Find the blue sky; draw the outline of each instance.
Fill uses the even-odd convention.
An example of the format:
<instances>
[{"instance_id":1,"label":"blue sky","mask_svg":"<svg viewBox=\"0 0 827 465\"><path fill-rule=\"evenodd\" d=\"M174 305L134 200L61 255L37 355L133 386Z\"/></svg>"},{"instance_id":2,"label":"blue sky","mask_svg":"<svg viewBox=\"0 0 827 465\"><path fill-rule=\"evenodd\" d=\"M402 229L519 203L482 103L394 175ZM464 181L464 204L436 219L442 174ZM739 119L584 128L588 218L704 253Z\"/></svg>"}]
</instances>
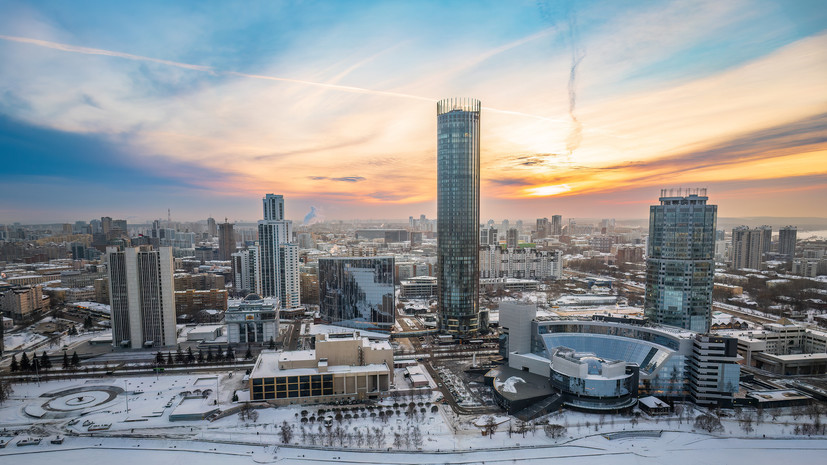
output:
<instances>
[{"instance_id":1,"label":"blue sky","mask_svg":"<svg viewBox=\"0 0 827 465\"><path fill-rule=\"evenodd\" d=\"M0 158L0 223L70 221L106 215L147 219L162 217L169 207L184 220L227 216L234 220L256 220L264 192L285 194L290 218L300 219L313 207L327 218L378 218L435 215L435 100L468 95L482 100L482 217L528 219L548 215L643 218L661 187L706 185L722 216L827 216L827 189L825 110L827 106L827 9L818 1L496 2L0 2ZM572 51L580 59L571 90ZM711 152L724 163L704 163ZM570 114L570 89L577 100ZM581 139L571 138L580 123ZM743 143L760 137L760 145Z\"/></svg>"}]
</instances>

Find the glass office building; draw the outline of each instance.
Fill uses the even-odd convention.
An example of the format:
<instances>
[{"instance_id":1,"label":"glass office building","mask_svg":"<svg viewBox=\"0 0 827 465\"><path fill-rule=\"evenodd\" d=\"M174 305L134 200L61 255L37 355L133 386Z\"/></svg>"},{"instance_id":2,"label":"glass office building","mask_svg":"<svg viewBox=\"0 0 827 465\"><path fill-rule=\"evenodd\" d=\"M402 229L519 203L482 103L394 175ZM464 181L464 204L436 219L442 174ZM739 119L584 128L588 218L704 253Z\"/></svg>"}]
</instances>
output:
<instances>
[{"instance_id":1,"label":"glass office building","mask_svg":"<svg viewBox=\"0 0 827 465\"><path fill-rule=\"evenodd\" d=\"M320 312L322 320L337 325L376 331L390 331L395 321L394 262L393 257L342 257L340 258L320 258L318 267Z\"/></svg>"},{"instance_id":2,"label":"glass office building","mask_svg":"<svg viewBox=\"0 0 827 465\"><path fill-rule=\"evenodd\" d=\"M714 278L714 254L717 205L707 205L706 189L698 189L683 195L680 190L661 190L660 205L650 206L649 236L647 250L647 272L645 301L644 305L646 316L657 323L679 327L702 333L709 331L711 315L712 293Z\"/></svg>"},{"instance_id":3,"label":"glass office building","mask_svg":"<svg viewBox=\"0 0 827 465\"><path fill-rule=\"evenodd\" d=\"M480 166L480 101L475 99L446 99L437 103L438 185L437 251L438 259L438 298L442 332L460 335L472 334L480 330L479 293L479 230Z\"/></svg>"}]
</instances>

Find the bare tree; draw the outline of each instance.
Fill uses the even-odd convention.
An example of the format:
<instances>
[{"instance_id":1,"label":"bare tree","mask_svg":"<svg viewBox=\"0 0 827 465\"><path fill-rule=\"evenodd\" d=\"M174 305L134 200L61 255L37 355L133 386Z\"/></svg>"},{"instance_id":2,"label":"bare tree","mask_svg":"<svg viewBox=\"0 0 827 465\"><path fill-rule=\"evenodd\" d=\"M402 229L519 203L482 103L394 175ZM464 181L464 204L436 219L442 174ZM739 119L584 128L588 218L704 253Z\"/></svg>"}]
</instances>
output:
<instances>
[{"instance_id":1,"label":"bare tree","mask_svg":"<svg viewBox=\"0 0 827 465\"><path fill-rule=\"evenodd\" d=\"M719 430L723 430L723 427L718 416L708 413L697 416L695 419L695 428L701 429L711 433L711 432Z\"/></svg>"},{"instance_id":2,"label":"bare tree","mask_svg":"<svg viewBox=\"0 0 827 465\"><path fill-rule=\"evenodd\" d=\"M753 419L751 414L746 414L741 421L741 426L744 431L744 432L748 434L753 432L754 431L753 424Z\"/></svg>"},{"instance_id":3,"label":"bare tree","mask_svg":"<svg viewBox=\"0 0 827 465\"><path fill-rule=\"evenodd\" d=\"M289 444L293 437L293 430L291 426L284 420L281 426L280 433L281 442L284 444Z\"/></svg>"},{"instance_id":4,"label":"bare tree","mask_svg":"<svg viewBox=\"0 0 827 465\"><path fill-rule=\"evenodd\" d=\"M385 447L386 439L386 434L384 429L375 427L374 430L374 436L379 449L381 449Z\"/></svg>"},{"instance_id":5,"label":"bare tree","mask_svg":"<svg viewBox=\"0 0 827 465\"><path fill-rule=\"evenodd\" d=\"M551 438L556 439L562 437L566 434L567 430L565 426L557 424L547 424L544 428L546 435Z\"/></svg>"},{"instance_id":6,"label":"bare tree","mask_svg":"<svg viewBox=\"0 0 827 465\"><path fill-rule=\"evenodd\" d=\"M484 424L483 429L484 434L489 436L489 438L492 438L498 427L498 425L494 417L489 416Z\"/></svg>"},{"instance_id":7,"label":"bare tree","mask_svg":"<svg viewBox=\"0 0 827 465\"><path fill-rule=\"evenodd\" d=\"M420 427L417 425L412 428L411 434L411 441L414 447L418 449L421 449L423 445L423 439Z\"/></svg>"},{"instance_id":8,"label":"bare tree","mask_svg":"<svg viewBox=\"0 0 827 465\"><path fill-rule=\"evenodd\" d=\"M0 379L0 404L3 404L10 396L14 392L10 381Z\"/></svg>"}]
</instances>

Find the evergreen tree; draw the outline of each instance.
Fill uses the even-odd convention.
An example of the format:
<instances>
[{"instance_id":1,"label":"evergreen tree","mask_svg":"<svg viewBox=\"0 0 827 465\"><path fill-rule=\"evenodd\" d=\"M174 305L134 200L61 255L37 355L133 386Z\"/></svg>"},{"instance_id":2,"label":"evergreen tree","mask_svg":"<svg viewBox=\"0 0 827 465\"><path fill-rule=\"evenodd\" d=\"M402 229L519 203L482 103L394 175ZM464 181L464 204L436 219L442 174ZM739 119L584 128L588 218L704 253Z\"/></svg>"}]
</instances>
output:
<instances>
[{"instance_id":1,"label":"evergreen tree","mask_svg":"<svg viewBox=\"0 0 827 465\"><path fill-rule=\"evenodd\" d=\"M203 350L201 349L199 349L197 357L197 363L200 364L204 363L205 359L204 358Z\"/></svg>"},{"instance_id":2,"label":"evergreen tree","mask_svg":"<svg viewBox=\"0 0 827 465\"><path fill-rule=\"evenodd\" d=\"M63 357L62 367L64 370L69 368L70 366L70 361L68 355L69 354L65 351L64 350Z\"/></svg>"},{"instance_id":3,"label":"evergreen tree","mask_svg":"<svg viewBox=\"0 0 827 465\"><path fill-rule=\"evenodd\" d=\"M247 346L247 350L245 354L244 359L247 360L251 359L253 357L249 343Z\"/></svg>"},{"instance_id":4,"label":"evergreen tree","mask_svg":"<svg viewBox=\"0 0 827 465\"><path fill-rule=\"evenodd\" d=\"M164 363L164 357L161 351L159 351L156 353L155 360L156 365L163 365Z\"/></svg>"},{"instance_id":5,"label":"evergreen tree","mask_svg":"<svg viewBox=\"0 0 827 465\"><path fill-rule=\"evenodd\" d=\"M227 351L225 355L226 355L226 360L231 361L235 361L235 355L233 349L228 345Z\"/></svg>"},{"instance_id":6,"label":"evergreen tree","mask_svg":"<svg viewBox=\"0 0 827 465\"><path fill-rule=\"evenodd\" d=\"M41 368L44 369L49 369L52 367L52 363L50 359L45 350L44 350L40 359Z\"/></svg>"},{"instance_id":7,"label":"evergreen tree","mask_svg":"<svg viewBox=\"0 0 827 465\"><path fill-rule=\"evenodd\" d=\"M31 364L27 354L23 352L21 357L20 364L20 370L23 371L29 371L31 368Z\"/></svg>"},{"instance_id":8,"label":"evergreen tree","mask_svg":"<svg viewBox=\"0 0 827 465\"><path fill-rule=\"evenodd\" d=\"M94 325L94 321L92 319L91 315L87 315L83 323L84 327L87 331L91 329Z\"/></svg>"},{"instance_id":9,"label":"evergreen tree","mask_svg":"<svg viewBox=\"0 0 827 465\"><path fill-rule=\"evenodd\" d=\"M71 360L71 365L72 367L76 367L80 366L80 359L76 351L74 351Z\"/></svg>"},{"instance_id":10,"label":"evergreen tree","mask_svg":"<svg viewBox=\"0 0 827 465\"><path fill-rule=\"evenodd\" d=\"M36 355L37 354L33 354L30 365L30 371L38 373L43 369L40 360Z\"/></svg>"},{"instance_id":11,"label":"evergreen tree","mask_svg":"<svg viewBox=\"0 0 827 465\"><path fill-rule=\"evenodd\" d=\"M178 345L175 357L175 363L178 364L183 364L184 360L184 354L180 346L181 345Z\"/></svg>"},{"instance_id":12,"label":"evergreen tree","mask_svg":"<svg viewBox=\"0 0 827 465\"><path fill-rule=\"evenodd\" d=\"M270 350L274 350L275 348L275 342L273 338L272 337L269 339L268 348Z\"/></svg>"},{"instance_id":13,"label":"evergreen tree","mask_svg":"<svg viewBox=\"0 0 827 465\"><path fill-rule=\"evenodd\" d=\"M171 353L172 352L168 352L167 359L166 361L167 365L173 365L174 361L173 362L173 357Z\"/></svg>"},{"instance_id":14,"label":"evergreen tree","mask_svg":"<svg viewBox=\"0 0 827 465\"><path fill-rule=\"evenodd\" d=\"M68 335L77 335L78 333L76 328L75 325L72 325L69 330L68 333Z\"/></svg>"},{"instance_id":15,"label":"evergreen tree","mask_svg":"<svg viewBox=\"0 0 827 465\"><path fill-rule=\"evenodd\" d=\"M193 364L195 361L195 357L191 346L187 348L186 359L186 363L189 364Z\"/></svg>"},{"instance_id":16,"label":"evergreen tree","mask_svg":"<svg viewBox=\"0 0 827 465\"><path fill-rule=\"evenodd\" d=\"M11 361L10 368L11 372L15 372L19 370L21 368L20 367L16 358L16 354L13 354Z\"/></svg>"},{"instance_id":17,"label":"evergreen tree","mask_svg":"<svg viewBox=\"0 0 827 465\"><path fill-rule=\"evenodd\" d=\"M206 360L209 363L213 362L214 358L212 350L212 347L210 347L209 346Z\"/></svg>"}]
</instances>

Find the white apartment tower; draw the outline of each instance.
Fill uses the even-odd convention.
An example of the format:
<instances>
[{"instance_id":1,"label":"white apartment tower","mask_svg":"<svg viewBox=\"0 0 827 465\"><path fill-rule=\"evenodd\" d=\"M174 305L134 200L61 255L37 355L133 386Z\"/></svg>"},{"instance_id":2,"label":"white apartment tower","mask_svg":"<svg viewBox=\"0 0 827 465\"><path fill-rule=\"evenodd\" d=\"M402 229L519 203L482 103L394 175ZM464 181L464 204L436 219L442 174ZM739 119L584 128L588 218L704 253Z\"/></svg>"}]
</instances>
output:
<instances>
[{"instance_id":1,"label":"white apartment tower","mask_svg":"<svg viewBox=\"0 0 827 465\"><path fill-rule=\"evenodd\" d=\"M258 246L251 246L246 249L231 254L235 291L246 291L250 293L258 292L260 280L258 261Z\"/></svg>"},{"instance_id":2,"label":"white apartment tower","mask_svg":"<svg viewBox=\"0 0 827 465\"><path fill-rule=\"evenodd\" d=\"M130 247L120 250L116 247L107 247L107 254L111 311L110 317L113 334L113 346L125 346L133 348L172 346L176 344L176 328L173 273L174 268L172 249L164 246L154 251L149 245L139 247Z\"/></svg>"},{"instance_id":3,"label":"white apartment tower","mask_svg":"<svg viewBox=\"0 0 827 465\"><path fill-rule=\"evenodd\" d=\"M285 308L294 308L300 306L299 272L298 247L291 242L292 234L292 221L284 219L284 200L282 195L267 194L263 200L264 214L264 219L258 222L259 241L258 256L259 281L255 292L263 297L277 297Z\"/></svg>"}]
</instances>

